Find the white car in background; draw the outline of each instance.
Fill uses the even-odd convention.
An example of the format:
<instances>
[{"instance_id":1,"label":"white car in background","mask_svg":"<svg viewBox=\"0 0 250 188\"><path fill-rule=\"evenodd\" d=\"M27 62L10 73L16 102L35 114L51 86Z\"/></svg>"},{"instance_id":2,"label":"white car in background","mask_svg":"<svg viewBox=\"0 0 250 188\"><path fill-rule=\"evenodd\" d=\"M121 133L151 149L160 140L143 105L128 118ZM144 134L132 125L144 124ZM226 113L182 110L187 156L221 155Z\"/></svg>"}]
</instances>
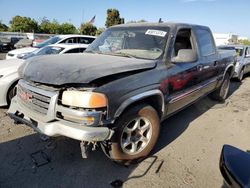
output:
<instances>
[{"instance_id":1,"label":"white car in background","mask_svg":"<svg viewBox=\"0 0 250 188\"><path fill-rule=\"evenodd\" d=\"M89 46L86 44L56 44L52 45L46 46L28 54L27 54L21 58L4 60L0 60L0 106L4 106L9 105L12 98L16 93L16 85L19 79L18 73L18 69L23 62L27 59L31 58L35 56L46 55L60 54L75 53L81 53Z\"/></svg>"},{"instance_id":2,"label":"white car in background","mask_svg":"<svg viewBox=\"0 0 250 188\"><path fill-rule=\"evenodd\" d=\"M95 36L83 35L56 35L33 47L27 47L13 50L8 52L6 56L6 59L12 59L21 58L27 54L33 52L39 48L41 48L51 44L67 44L72 43L76 44L77 43L82 44L86 44L86 45L90 44L94 41L96 37Z\"/></svg>"}]
</instances>

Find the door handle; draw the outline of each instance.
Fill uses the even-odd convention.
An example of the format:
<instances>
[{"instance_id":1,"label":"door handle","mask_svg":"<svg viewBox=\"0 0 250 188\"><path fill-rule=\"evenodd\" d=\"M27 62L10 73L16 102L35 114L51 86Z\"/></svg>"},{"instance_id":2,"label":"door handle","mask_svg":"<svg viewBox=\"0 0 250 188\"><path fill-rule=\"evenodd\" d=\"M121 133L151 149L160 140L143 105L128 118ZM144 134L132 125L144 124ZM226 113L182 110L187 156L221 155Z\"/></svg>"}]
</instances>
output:
<instances>
[{"instance_id":1,"label":"door handle","mask_svg":"<svg viewBox=\"0 0 250 188\"><path fill-rule=\"evenodd\" d=\"M197 65L197 69L198 71L202 71L203 69L203 65Z\"/></svg>"}]
</instances>

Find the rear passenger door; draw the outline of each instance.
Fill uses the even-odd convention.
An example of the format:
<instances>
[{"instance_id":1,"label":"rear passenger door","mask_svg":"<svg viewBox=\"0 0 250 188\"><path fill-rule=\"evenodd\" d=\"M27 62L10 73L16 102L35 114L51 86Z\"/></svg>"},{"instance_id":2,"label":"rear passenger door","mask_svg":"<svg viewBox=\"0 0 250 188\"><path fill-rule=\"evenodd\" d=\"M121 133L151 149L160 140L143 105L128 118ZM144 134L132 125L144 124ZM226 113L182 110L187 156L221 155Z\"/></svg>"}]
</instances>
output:
<instances>
[{"instance_id":1,"label":"rear passenger door","mask_svg":"<svg viewBox=\"0 0 250 188\"><path fill-rule=\"evenodd\" d=\"M167 103L167 116L177 111L196 100L201 96L200 89L200 79L202 76L202 71L201 73L199 58L198 58L192 62L185 62L173 63L168 70L169 74L168 81L168 91L167 98L168 96ZM182 28L177 31L176 36L174 40L172 52L171 59L176 58L178 55L180 50L191 50L197 53L198 44L194 33L192 28Z\"/></svg>"},{"instance_id":2,"label":"rear passenger door","mask_svg":"<svg viewBox=\"0 0 250 188\"><path fill-rule=\"evenodd\" d=\"M216 49L213 37L210 30L204 27L197 27L195 30L199 47L200 61L201 66L200 67L201 72L202 72L200 80L201 82L201 90L202 94L208 93L214 89L215 89L217 82L217 78L220 73L220 68L221 70L220 63L216 60L218 60L217 50Z\"/></svg>"}]
</instances>

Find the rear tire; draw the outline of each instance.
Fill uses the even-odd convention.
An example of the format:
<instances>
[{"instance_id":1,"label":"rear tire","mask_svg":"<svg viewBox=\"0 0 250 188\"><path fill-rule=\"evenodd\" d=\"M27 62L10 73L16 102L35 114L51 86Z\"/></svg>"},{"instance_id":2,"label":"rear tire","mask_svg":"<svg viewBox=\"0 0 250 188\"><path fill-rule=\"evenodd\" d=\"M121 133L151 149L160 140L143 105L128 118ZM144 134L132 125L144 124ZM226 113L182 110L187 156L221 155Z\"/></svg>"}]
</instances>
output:
<instances>
[{"instance_id":1,"label":"rear tire","mask_svg":"<svg viewBox=\"0 0 250 188\"><path fill-rule=\"evenodd\" d=\"M128 165L143 159L148 156L151 151L155 145L157 141L159 135L160 127L160 120L158 115L155 109L152 106L144 104L146 105L139 105L129 109L119 118L115 124L115 133L110 141L107 145L103 145L103 150L107 156L116 162L124 165Z\"/></svg>"},{"instance_id":2,"label":"rear tire","mask_svg":"<svg viewBox=\"0 0 250 188\"><path fill-rule=\"evenodd\" d=\"M224 77L223 81L220 87L213 92L211 94L211 98L218 101L222 102L225 101L225 100L227 97L229 91L230 81L230 77L229 73L226 73Z\"/></svg>"},{"instance_id":3,"label":"rear tire","mask_svg":"<svg viewBox=\"0 0 250 188\"><path fill-rule=\"evenodd\" d=\"M244 77L244 66L241 70L239 75L238 78L239 81L242 81Z\"/></svg>"}]
</instances>

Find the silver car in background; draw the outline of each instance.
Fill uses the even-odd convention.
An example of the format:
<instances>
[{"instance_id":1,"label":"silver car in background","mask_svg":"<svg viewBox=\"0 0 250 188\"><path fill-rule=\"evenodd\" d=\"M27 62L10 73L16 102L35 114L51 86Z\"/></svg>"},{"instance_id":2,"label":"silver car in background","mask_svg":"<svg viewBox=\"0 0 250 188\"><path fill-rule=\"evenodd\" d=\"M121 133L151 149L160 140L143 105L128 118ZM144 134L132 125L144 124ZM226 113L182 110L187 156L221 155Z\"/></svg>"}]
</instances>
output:
<instances>
[{"instance_id":1,"label":"silver car in background","mask_svg":"<svg viewBox=\"0 0 250 188\"><path fill-rule=\"evenodd\" d=\"M218 49L229 50L235 50L237 54L237 62L235 66L235 71L233 77L233 78L237 78L240 82L243 79L245 74L249 72L250 72L250 46L240 45L227 45L225 46L219 46Z\"/></svg>"}]
</instances>

